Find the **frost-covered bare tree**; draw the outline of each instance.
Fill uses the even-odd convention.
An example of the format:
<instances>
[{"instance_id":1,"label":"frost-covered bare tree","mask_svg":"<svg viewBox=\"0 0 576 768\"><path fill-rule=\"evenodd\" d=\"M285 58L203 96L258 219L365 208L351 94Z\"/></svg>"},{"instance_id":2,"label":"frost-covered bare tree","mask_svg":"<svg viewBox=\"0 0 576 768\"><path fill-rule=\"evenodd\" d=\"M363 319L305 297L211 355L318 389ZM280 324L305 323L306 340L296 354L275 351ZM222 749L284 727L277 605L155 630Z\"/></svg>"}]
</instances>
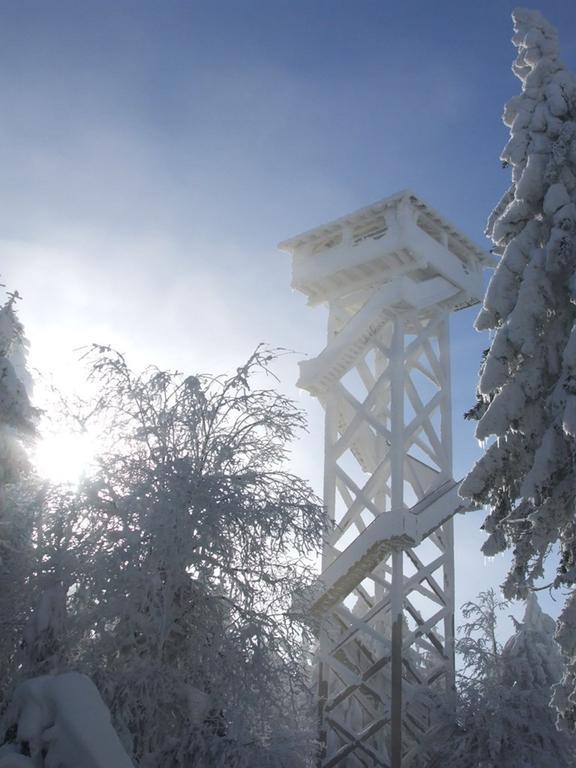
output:
<instances>
[{"instance_id":1,"label":"frost-covered bare tree","mask_svg":"<svg viewBox=\"0 0 576 768\"><path fill-rule=\"evenodd\" d=\"M512 184L489 219L487 231L501 260L489 286L476 328L493 330L493 340L481 368L477 406L468 414L478 420L477 438L495 438L461 486L460 494L490 508L484 527L490 535L483 549L488 555L512 547L515 561L504 586L507 596L525 596L532 583L543 575L543 564L555 543L559 544L560 557L555 585L569 589L569 596L559 624L558 638L568 663L562 691L555 696L564 724L576 727L576 543L575 504L576 489L576 77L560 63L557 32L538 11L518 9L513 12L515 34L512 40L519 51L513 69L522 83L522 92L505 107L504 119L512 134L502 154L503 163L512 167Z\"/></svg>"},{"instance_id":2,"label":"frost-covered bare tree","mask_svg":"<svg viewBox=\"0 0 576 768\"><path fill-rule=\"evenodd\" d=\"M305 420L289 399L259 384L273 356L261 348L232 377L184 376L151 368L138 375L132 372L122 355L101 347L93 351L90 376L98 394L85 413L103 432L98 468L75 494L55 489L43 493L42 558L35 576L36 609L25 633L21 657L26 676L76 669L92 676L110 709L119 733L139 765L149 768L191 768L195 766L305 766L312 740L303 646L304 626L291 611L292 594L312 580L311 557L318 549L323 523L322 509L307 483L285 470L288 444Z\"/></svg>"},{"instance_id":3,"label":"frost-covered bare tree","mask_svg":"<svg viewBox=\"0 0 576 768\"><path fill-rule=\"evenodd\" d=\"M529 768L570 768L575 755L573 738L555 728L555 715L549 704L552 686L559 681L562 670L562 658L553 637L554 620L542 612L534 594L529 595L523 621L515 623L515 634L503 645L498 641L497 628L499 615L509 604L496 596L492 589L480 594L477 600L463 605L463 614L466 620L457 647L463 659L463 667L458 680L458 700L456 724L448 726L437 740L440 746L433 758L430 768Z\"/></svg>"}]
</instances>

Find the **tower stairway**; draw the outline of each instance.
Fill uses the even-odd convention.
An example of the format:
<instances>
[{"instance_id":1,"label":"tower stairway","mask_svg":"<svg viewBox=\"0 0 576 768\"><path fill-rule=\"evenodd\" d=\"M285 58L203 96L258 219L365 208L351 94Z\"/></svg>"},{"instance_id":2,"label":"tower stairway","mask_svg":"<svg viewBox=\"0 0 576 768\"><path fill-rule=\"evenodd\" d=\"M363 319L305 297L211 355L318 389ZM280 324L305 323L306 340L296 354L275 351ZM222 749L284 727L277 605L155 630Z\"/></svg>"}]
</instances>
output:
<instances>
[{"instance_id":1,"label":"tower stairway","mask_svg":"<svg viewBox=\"0 0 576 768\"><path fill-rule=\"evenodd\" d=\"M314 615L321 616L333 606L344 598L396 549L414 548L455 515L468 509L458 494L458 482L447 480L401 515L384 513L376 517L323 571L320 579L311 589L307 608ZM417 572L412 581L426 581L431 568Z\"/></svg>"}]
</instances>

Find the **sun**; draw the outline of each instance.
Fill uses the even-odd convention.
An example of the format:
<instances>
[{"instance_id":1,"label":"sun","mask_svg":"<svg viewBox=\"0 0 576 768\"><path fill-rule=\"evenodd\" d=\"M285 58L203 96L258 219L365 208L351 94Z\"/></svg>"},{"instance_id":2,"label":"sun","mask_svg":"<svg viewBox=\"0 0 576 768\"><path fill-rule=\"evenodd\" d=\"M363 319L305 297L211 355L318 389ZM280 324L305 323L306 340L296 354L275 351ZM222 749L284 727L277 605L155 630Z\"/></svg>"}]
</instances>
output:
<instances>
[{"instance_id":1,"label":"sun","mask_svg":"<svg viewBox=\"0 0 576 768\"><path fill-rule=\"evenodd\" d=\"M33 461L37 474L41 477L54 483L73 485L77 485L88 472L93 465L97 454L97 446L94 437L85 432L51 433L39 440L33 453Z\"/></svg>"}]
</instances>

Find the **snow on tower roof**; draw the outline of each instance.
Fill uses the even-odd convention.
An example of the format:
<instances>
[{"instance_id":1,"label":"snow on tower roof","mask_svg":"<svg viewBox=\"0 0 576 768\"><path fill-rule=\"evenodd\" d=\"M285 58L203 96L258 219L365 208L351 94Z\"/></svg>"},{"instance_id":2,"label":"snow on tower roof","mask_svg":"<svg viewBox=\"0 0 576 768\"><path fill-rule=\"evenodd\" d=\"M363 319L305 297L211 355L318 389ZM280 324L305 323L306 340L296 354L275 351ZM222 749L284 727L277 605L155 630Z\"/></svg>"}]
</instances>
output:
<instances>
[{"instance_id":1,"label":"snow on tower roof","mask_svg":"<svg viewBox=\"0 0 576 768\"><path fill-rule=\"evenodd\" d=\"M417 209L423 212L448 235L452 237L484 266L489 267L494 265L494 258L475 244L450 222L413 192L409 190L403 190L392 195L337 219L301 233L279 243L278 248L283 251L291 253L305 245L312 244L329 236L337 233L345 227L361 224L367 224L378 217L387 209L396 207L404 200L408 201Z\"/></svg>"}]
</instances>

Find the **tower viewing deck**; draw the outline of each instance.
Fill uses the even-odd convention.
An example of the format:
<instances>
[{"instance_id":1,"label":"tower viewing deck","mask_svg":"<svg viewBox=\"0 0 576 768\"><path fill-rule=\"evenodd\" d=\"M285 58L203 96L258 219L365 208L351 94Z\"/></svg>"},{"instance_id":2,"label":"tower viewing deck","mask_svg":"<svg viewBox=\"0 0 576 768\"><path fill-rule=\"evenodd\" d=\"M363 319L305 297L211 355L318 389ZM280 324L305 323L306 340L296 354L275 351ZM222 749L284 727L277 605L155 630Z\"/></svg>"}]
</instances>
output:
<instances>
[{"instance_id":1,"label":"tower viewing deck","mask_svg":"<svg viewBox=\"0 0 576 768\"><path fill-rule=\"evenodd\" d=\"M480 302L484 293L482 269L493 265L493 259L412 192L405 191L279 244L293 259L293 286L308 296L309 303L329 306L327 345L315 358L301 363L299 385L318 398L325 410L324 500L327 518L321 574L306 606L319 624L318 689L323 768L373 766L405 768L422 749L435 723L428 703L431 696L454 689L454 606L453 515L462 507L452 473L449 313Z\"/></svg>"}]
</instances>

